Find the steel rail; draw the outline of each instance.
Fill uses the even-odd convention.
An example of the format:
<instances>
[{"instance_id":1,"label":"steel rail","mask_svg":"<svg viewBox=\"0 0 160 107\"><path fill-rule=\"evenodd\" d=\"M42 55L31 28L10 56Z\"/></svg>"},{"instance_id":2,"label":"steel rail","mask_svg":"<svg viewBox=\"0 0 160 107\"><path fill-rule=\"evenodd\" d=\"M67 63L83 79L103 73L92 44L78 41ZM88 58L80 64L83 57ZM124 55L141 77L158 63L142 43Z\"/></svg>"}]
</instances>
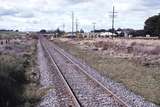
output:
<instances>
[{"instance_id":1,"label":"steel rail","mask_svg":"<svg viewBox=\"0 0 160 107\"><path fill-rule=\"evenodd\" d=\"M87 76L92 80L99 84L102 88L108 92L117 100L125 106L123 107L132 107L130 106L124 101L119 97L116 95L109 89L105 86L99 81L96 79L90 74L86 72L86 70L79 65L71 58L64 54L63 51L59 50L62 48L60 48L54 44L55 46L59 48L60 49L58 49L54 47L55 50L66 58L76 66ZM80 64L83 66L81 63Z\"/></svg>"},{"instance_id":2,"label":"steel rail","mask_svg":"<svg viewBox=\"0 0 160 107\"><path fill-rule=\"evenodd\" d=\"M71 95L74 103L76 107L82 107L81 104L78 99L75 95L71 87L65 78L59 67L52 56L49 51L46 47L42 42L40 39L40 42L42 46L47 53L49 57L51 60L51 61L56 68L60 77L62 78L62 80L64 83L67 89Z\"/></svg>"}]
</instances>

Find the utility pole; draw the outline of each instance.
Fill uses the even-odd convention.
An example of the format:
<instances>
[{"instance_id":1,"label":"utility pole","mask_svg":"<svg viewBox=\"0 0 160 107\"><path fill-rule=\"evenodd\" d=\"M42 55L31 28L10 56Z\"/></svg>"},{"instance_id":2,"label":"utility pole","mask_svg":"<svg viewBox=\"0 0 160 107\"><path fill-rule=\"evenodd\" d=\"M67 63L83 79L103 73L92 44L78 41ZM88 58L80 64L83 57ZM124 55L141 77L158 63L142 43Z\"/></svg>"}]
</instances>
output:
<instances>
[{"instance_id":1,"label":"utility pole","mask_svg":"<svg viewBox=\"0 0 160 107\"><path fill-rule=\"evenodd\" d=\"M72 12L72 37L74 33L74 12Z\"/></svg>"},{"instance_id":2,"label":"utility pole","mask_svg":"<svg viewBox=\"0 0 160 107\"><path fill-rule=\"evenodd\" d=\"M76 32L78 32L78 19L76 17Z\"/></svg>"},{"instance_id":3,"label":"utility pole","mask_svg":"<svg viewBox=\"0 0 160 107\"><path fill-rule=\"evenodd\" d=\"M93 24L93 38L95 35L95 29L96 23L95 22L91 23Z\"/></svg>"},{"instance_id":4,"label":"utility pole","mask_svg":"<svg viewBox=\"0 0 160 107\"><path fill-rule=\"evenodd\" d=\"M95 22L91 23L93 24L93 33L95 33L95 29L96 23Z\"/></svg>"},{"instance_id":5,"label":"utility pole","mask_svg":"<svg viewBox=\"0 0 160 107\"><path fill-rule=\"evenodd\" d=\"M65 24L63 24L62 26L63 28L64 33L65 31Z\"/></svg>"},{"instance_id":6,"label":"utility pole","mask_svg":"<svg viewBox=\"0 0 160 107\"><path fill-rule=\"evenodd\" d=\"M113 38L114 29L115 19L117 11L116 13L115 10L115 6L113 6L113 9L111 17L112 17L112 36Z\"/></svg>"},{"instance_id":7,"label":"utility pole","mask_svg":"<svg viewBox=\"0 0 160 107\"><path fill-rule=\"evenodd\" d=\"M115 12L115 7L113 5L113 9L112 18L112 37L113 35L114 28L114 24Z\"/></svg>"}]
</instances>

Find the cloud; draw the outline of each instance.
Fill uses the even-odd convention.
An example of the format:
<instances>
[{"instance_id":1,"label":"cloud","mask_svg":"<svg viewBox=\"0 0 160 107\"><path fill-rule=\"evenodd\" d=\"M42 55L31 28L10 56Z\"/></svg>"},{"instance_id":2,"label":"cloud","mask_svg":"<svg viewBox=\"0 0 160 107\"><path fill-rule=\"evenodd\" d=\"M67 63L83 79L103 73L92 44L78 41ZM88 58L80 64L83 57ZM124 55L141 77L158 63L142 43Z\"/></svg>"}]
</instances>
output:
<instances>
[{"instance_id":1,"label":"cloud","mask_svg":"<svg viewBox=\"0 0 160 107\"><path fill-rule=\"evenodd\" d=\"M159 8L160 2L159 0L129 0L131 1L125 0L56 0L58 1L52 0L0 0L1 3L0 8L0 16L1 20L0 24L0 28L17 29L17 28L21 30L40 30L41 28L50 29L55 29L58 27L62 28L62 24L66 25L65 29L68 31L72 30L71 29L71 13L73 10L75 14L75 18L77 18L79 23L79 28L83 28L85 31L89 31L93 29L93 27L92 23L94 22L96 23L96 27L97 29L104 28L106 29L111 28L111 18L108 16L112 13L110 13L112 10L112 6L115 5L115 10L118 12L115 21L115 26L116 28L120 27L127 28L131 27L137 29L141 29L144 25L144 21L149 17L158 13L160 10Z\"/></svg>"},{"instance_id":2,"label":"cloud","mask_svg":"<svg viewBox=\"0 0 160 107\"><path fill-rule=\"evenodd\" d=\"M158 0L146 0L143 2L143 6L151 8L159 8L160 4L160 1Z\"/></svg>"},{"instance_id":3,"label":"cloud","mask_svg":"<svg viewBox=\"0 0 160 107\"><path fill-rule=\"evenodd\" d=\"M0 8L0 16L9 16L7 15L13 16L19 12L16 10L10 9Z\"/></svg>"},{"instance_id":4,"label":"cloud","mask_svg":"<svg viewBox=\"0 0 160 107\"><path fill-rule=\"evenodd\" d=\"M93 1L95 0L67 0L69 3L74 4L84 3Z\"/></svg>"},{"instance_id":5,"label":"cloud","mask_svg":"<svg viewBox=\"0 0 160 107\"><path fill-rule=\"evenodd\" d=\"M20 12L16 14L13 16L24 18L33 18L34 16L35 15L31 12Z\"/></svg>"}]
</instances>

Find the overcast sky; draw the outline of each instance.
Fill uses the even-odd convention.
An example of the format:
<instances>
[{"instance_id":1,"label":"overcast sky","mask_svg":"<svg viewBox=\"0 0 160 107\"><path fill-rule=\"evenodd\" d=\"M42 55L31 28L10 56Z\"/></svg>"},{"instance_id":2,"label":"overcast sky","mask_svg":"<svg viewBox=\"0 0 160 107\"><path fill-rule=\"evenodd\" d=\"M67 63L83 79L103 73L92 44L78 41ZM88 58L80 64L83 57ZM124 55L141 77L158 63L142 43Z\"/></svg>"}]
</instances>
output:
<instances>
[{"instance_id":1,"label":"overcast sky","mask_svg":"<svg viewBox=\"0 0 160 107\"><path fill-rule=\"evenodd\" d=\"M96 24L96 28L99 29L104 28L106 29L111 28L111 22L110 13L112 10L112 6L115 5L115 9L118 13L115 22L115 27L117 28L121 27L122 28L127 28L142 29L144 25L144 21L150 16L160 13L160 0L0 0L0 29L17 29L25 31L38 30L42 29L42 28L46 29L51 30L58 28L58 27L62 29L62 25L65 24L65 30L70 31L71 29L71 12L74 11L75 15L75 17L77 17L79 24L79 28L83 28L86 32L93 29L92 24L94 21Z\"/></svg>"}]
</instances>

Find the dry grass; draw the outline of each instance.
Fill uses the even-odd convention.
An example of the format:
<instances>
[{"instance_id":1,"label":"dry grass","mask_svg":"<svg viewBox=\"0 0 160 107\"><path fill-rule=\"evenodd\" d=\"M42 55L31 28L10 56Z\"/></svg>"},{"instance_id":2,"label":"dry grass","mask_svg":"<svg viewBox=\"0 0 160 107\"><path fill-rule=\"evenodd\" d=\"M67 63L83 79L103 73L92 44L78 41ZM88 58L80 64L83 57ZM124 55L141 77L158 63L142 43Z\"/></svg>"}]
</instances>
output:
<instances>
[{"instance_id":1,"label":"dry grass","mask_svg":"<svg viewBox=\"0 0 160 107\"><path fill-rule=\"evenodd\" d=\"M106 41L98 41L96 42L95 40L94 46L98 48L102 48L104 50L112 49L112 50L123 53L125 52L126 53L142 54L145 55L143 54L152 55L156 55L160 54L160 44L153 44L155 45L151 44L149 45L148 43L141 41L143 42L136 41L138 42L134 41L123 41L125 40L120 41L108 40ZM150 42L149 40L148 42Z\"/></svg>"},{"instance_id":2,"label":"dry grass","mask_svg":"<svg viewBox=\"0 0 160 107\"><path fill-rule=\"evenodd\" d=\"M48 91L50 91L54 90L54 87L53 86L45 87L40 87L39 85L32 83L30 84L25 86L25 93L22 95L29 100L26 102L26 103L31 106L28 107L33 106L34 107L40 100L43 96L47 95Z\"/></svg>"},{"instance_id":3,"label":"dry grass","mask_svg":"<svg viewBox=\"0 0 160 107\"><path fill-rule=\"evenodd\" d=\"M157 104L160 104L160 66L155 65L154 67L152 66L144 66L134 62L136 61L131 60L127 58L122 58L114 57L106 55L102 55L99 53L91 51L78 48L78 46L74 44L74 45L65 41L65 42L60 41L56 40L55 43L66 50L73 55L84 60L85 61L94 68L98 70L101 74L107 77L109 77L118 82L122 83L126 86L131 90L140 95L144 96L144 98ZM108 48L109 47L113 47L109 45L111 44L105 44L105 48L107 45L107 50ZM102 44L98 44L97 48L98 47L100 46L104 46L103 43L101 41ZM133 44L131 45L135 45L137 44Z\"/></svg>"},{"instance_id":4,"label":"dry grass","mask_svg":"<svg viewBox=\"0 0 160 107\"><path fill-rule=\"evenodd\" d=\"M38 78L34 78L39 76L37 68L36 70L36 47L37 41L35 40L31 40L29 41L19 42L11 43L7 44L7 45L1 53L0 58L0 78L1 90L0 92L1 94L0 106L5 107L9 101L9 107L12 105L13 106L24 106L24 103L28 102L29 107L34 106L35 106L34 103L40 98L37 96L31 96L27 96L27 93L31 92L34 93L39 89L39 83ZM36 84L35 86L31 85L29 84ZM2 93L3 94L5 95L2 96ZM35 88L35 92L34 90Z\"/></svg>"}]
</instances>

